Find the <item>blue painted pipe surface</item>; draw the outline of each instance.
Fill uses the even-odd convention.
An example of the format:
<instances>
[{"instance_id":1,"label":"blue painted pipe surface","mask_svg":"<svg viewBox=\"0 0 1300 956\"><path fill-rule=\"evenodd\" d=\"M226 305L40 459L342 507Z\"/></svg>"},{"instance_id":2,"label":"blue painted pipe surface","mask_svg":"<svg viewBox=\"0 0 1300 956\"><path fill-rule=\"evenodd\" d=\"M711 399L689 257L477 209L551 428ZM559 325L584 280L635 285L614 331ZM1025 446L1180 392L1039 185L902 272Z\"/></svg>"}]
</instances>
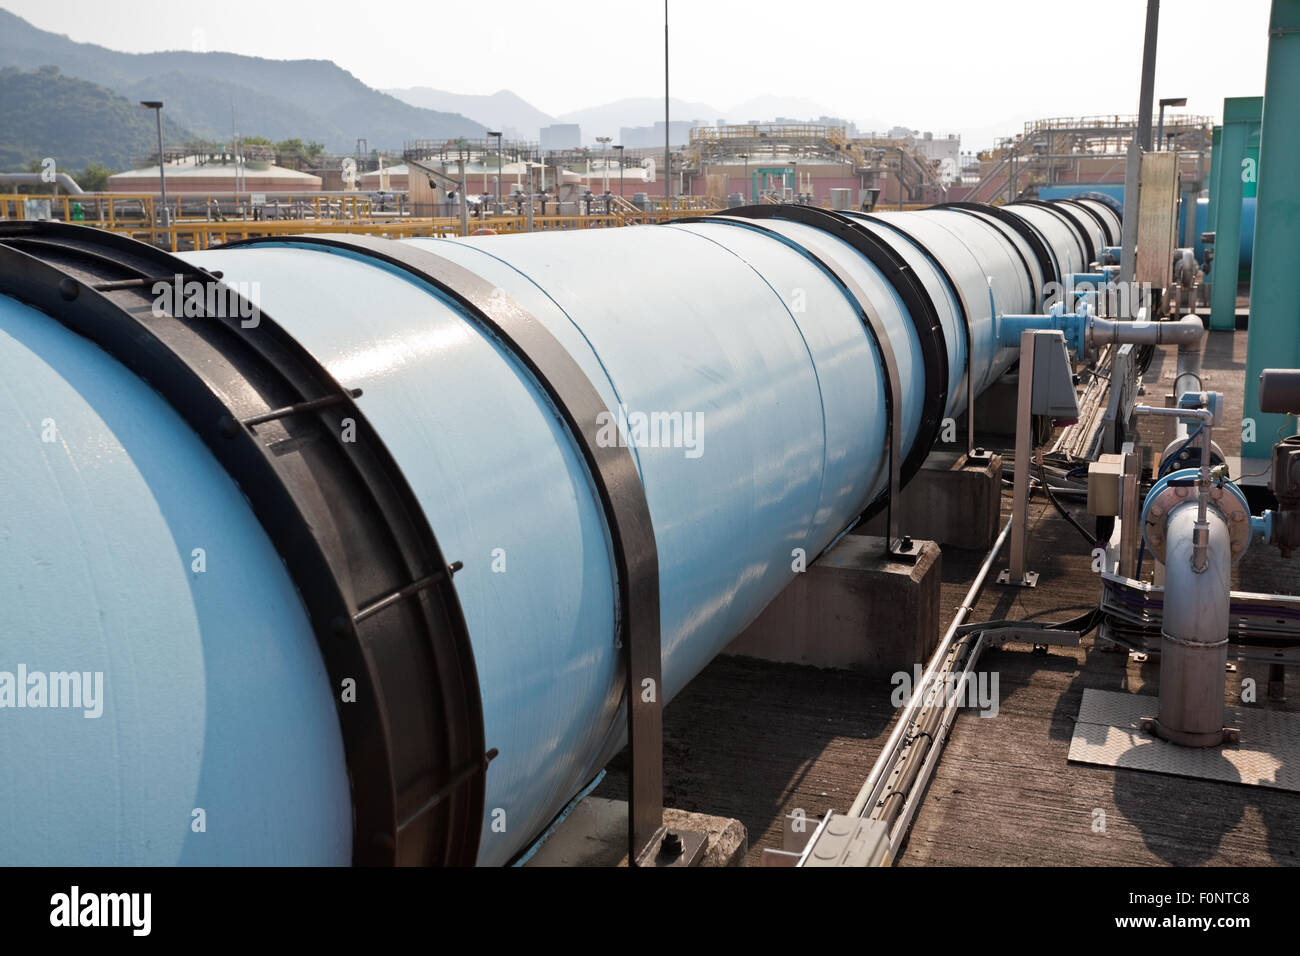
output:
<instances>
[{"instance_id":1,"label":"blue painted pipe surface","mask_svg":"<svg viewBox=\"0 0 1300 956\"><path fill-rule=\"evenodd\" d=\"M1242 212L1240 232L1240 244L1238 258L1238 270L1249 272L1253 258L1253 246L1256 206L1257 202L1256 197L1245 197L1242 202ZM1208 206L1208 199L1199 199L1196 208L1196 231L1195 254L1198 261L1203 264L1205 260L1205 248L1200 236L1207 230Z\"/></svg>"},{"instance_id":2,"label":"blue painted pipe surface","mask_svg":"<svg viewBox=\"0 0 1300 956\"><path fill-rule=\"evenodd\" d=\"M154 865L289 862L338 865L351 859L351 805L343 749L326 674L307 616L282 562L235 484L194 434L150 387L90 342L29 307L0 294L0 443L4 450L0 570L0 863L12 864Z\"/></svg>"},{"instance_id":3,"label":"blue painted pipe surface","mask_svg":"<svg viewBox=\"0 0 1300 956\"><path fill-rule=\"evenodd\" d=\"M0 858L17 862L322 863L346 861L350 840L347 776L323 666L295 588L236 487L157 395L105 354L38 313L0 296L0 367L9 383L0 431L13 457L22 518L3 557L9 599L0 611L5 657L32 667L105 671L105 716L23 713L0 738L0 762L11 775L0 793L0 818L21 823L0 833ZM659 558L664 694L670 699L773 600L806 562L835 540L887 484L885 390L880 354L836 270L852 278L880 317L899 366L904 455L918 439L925 396L945 383L927 380L914 321L888 277L844 241L805 224L765 219L404 243L459 263L526 308L564 347L606 403L611 437L627 440L647 497ZM487 744L501 752L488 769L479 863L504 864L523 849L622 745L624 734L617 570L604 514L577 443L538 382L469 310L425 282L361 254L286 239L182 255L189 264L222 271L226 283L257 283L259 305L345 386L364 390L356 401L404 473L448 560L464 562L454 581L474 648ZM967 351L979 390L1015 360L999 342L1000 316L1038 311L1033 292L1048 280L1023 244L979 216L944 209L852 219L888 242L914 269L942 326L949 373L947 415L962 410ZM1081 239L1042 206L1010 208L1041 230L1061 267L1077 272ZM207 834L190 832L191 810L207 809ZM55 419L60 442L39 441L40 422ZM207 571L190 571L194 547L206 551ZM32 767L32 753L60 755Z\"/></svg>"}]
</instances>

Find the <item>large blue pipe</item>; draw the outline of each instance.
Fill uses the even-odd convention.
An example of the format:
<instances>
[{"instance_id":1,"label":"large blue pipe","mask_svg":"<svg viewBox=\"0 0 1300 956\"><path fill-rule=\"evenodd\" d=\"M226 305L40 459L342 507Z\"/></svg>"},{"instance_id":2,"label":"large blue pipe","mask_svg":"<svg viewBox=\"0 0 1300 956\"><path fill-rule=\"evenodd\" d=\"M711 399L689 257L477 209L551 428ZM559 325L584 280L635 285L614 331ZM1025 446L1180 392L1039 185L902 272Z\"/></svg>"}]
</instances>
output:
<instances>
[{"instance_id":1,"label":"large blue pipe","mask_svg":"<svg viewBox=\"0 0 1300 956\"><path fill-rule=\"evenodd\" d=\"M60 264L60 253L0 235L14 253L0 263L0 438L6 449L5 600L0 611L0 695L5 670L103 673L102 717L71 708L1 710L0 860L18 863L345 863L355 858L352 808L360 782L340 741L341 690L326 673L310 617L313 582L301 579L220 460L221 445L199 440L170 402L114 357L33 306L22 255ZM1049 205L946 209L875 216L793 215L751 210L666 226L392 243L420 261L457 264L540 324L575 362L627 439L649 510L658 557L664 695L674 696L790 582L799 553L815 558L887 488L885 374L862 310L877 314L897 364L903 455L928 449L942 418L963 411L967 360L978 392L1015 361L997 342L1000 316L1040 311L1045 284L1082 267L1091 238ZM472 646L485 745L500 752L485 773L476 861L502 865L522 850L624 743L618 564L605 512L578 443L534 369L457 296L362 249L292 237L181 255L176 269L220 270L223 286L242 290L342 387L362 390L354 402L404 476L447 561L462 562L453 586ZM892 269L863 253L873 237L908 268ZM940 330L937 356L915 311L919 301ZM650 434L638 430L639 415L656 416Z\"/></svg>"}]
</instances>

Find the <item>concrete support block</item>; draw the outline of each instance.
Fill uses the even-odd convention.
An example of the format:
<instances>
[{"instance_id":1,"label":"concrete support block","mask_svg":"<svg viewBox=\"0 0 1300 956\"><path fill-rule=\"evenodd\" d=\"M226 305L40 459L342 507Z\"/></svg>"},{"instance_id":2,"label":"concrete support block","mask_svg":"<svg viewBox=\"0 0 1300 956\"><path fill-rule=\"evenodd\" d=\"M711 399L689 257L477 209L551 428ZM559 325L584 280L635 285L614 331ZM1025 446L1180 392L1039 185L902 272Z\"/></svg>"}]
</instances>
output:
<instances>
[{"instance_id":1,"label":"concrete support block","mask_svg":"<svg viewBox=\"0 0 1300 956\"><path fill-rule=\"evenodd\" d=\"M1001 522L1002 456L994 455L988 460L970 462L964 452L935 451L927 458L922 467L901 492L897 530L904 535L936 541L942 545L985 552L991 547L999 531ZM885 517L882 513L860 528L863 533L873 535L886 534Z\"/></svg>"},{"instance_id":2,"label":"concrete support block","mask_svg":"<svg viewBox=\"0 0 1300 956\"><path fill-rule=\"evenodd\" d=\"M884 678L928 659L939 640L941 553L935 541L916 541L920 554L915 562L888 560L883 553L884 539L862 535L847 535L792 583L723 653L773 661L860 671Z\"/></svg>"},{"instance_id":3,"label":"concrete support block","mask_svg":"<svg viewBox=\"0 0 1300 956\"><path fill-rule=\"evenodd\" d=\"M555 829L524 866L579 866L606 867L627 866L627 801L588 796L577 804L569 815ZM664 808L664 823L671 829L689 830L707 833L707 843L703 858L698 865L713 867L740 866L748 849L747 832L741 822L734 819L669 808Z\"/></svg>"}]
</instances>

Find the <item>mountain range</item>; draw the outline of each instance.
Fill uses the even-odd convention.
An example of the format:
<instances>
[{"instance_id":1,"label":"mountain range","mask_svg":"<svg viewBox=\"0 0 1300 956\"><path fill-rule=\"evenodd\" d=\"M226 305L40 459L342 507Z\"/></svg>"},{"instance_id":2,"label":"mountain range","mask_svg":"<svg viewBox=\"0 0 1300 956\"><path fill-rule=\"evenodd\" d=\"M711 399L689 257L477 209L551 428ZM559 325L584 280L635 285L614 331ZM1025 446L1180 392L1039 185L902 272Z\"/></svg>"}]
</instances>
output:
<instances>
[{"instance_id":1,"label":"mountain range","mask_svg":"<svg viewBox=\"0 0 1300 956\"><path fill-rule=\"evenodd\" d=\"M0 9L0 66L29 71L48 65L57 66L63 76L88 81L107 89L138 111L138 99L162 99L166 117L194 136L222 141L230 138L233 125L242 135L259 135L274 140L293 137L322 143L331 152L352 153L363 138L371 148L399 149L406 140L483 136L486 126L457 113L417 107L369 87L329 60L276 60L219 52L172 51L140 54L122 53L39 29L6 10ZM76 143L47 144L67 152L82 152ZM0 139L8 140L10 129L0 126ZM96 124L94 116L83 116L84 122Z\"/></svg>"},{"instance_id":2,"label":"mountain range","mask_svg":"<svg viewBox=\"0 0 1300 956\"><path fill-rule=\"evenodd\" d=\"M0 8L0 166L13 170L52 155L68 170L89 162L122 170L155 151L149 133L154 119L139 107L139 100L163 100L166 141L175 144L197 139L226 143L234 134L321 143L329 152L351 154L361 147L399 151L407 140L482 137L489 130L502 130L507 137L538 141L540 127L558 122L580 124L584 144L593 145L598 135L618 138L620 127L648 126L663 119L663 100L656 97L628 98L558 115L548 114L507 89L488 95L470 95L419 87L383 91L372 88L330 60L278 60L221 52L170 51L128 54L40 29ZM733 122L770 121L783 115L809 121L833 112L815 101L764 95L724 109L705 103L672 99L672 119Z\"/></svg>"}]
</instances>

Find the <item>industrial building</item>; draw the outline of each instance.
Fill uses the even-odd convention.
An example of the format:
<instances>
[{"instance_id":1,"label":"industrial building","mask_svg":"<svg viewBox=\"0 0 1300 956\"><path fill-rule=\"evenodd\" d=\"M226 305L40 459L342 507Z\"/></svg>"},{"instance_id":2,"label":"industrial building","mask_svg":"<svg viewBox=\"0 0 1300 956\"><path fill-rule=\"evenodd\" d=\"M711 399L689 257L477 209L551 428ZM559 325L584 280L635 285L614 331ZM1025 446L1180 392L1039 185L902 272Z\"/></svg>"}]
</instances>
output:
<instances>
[{"instance_id":1,"label":"industrial building","mask_svg":"<svg viewBox=\"0 0 1300 956\"><path fill-rule=\"evenodd\" d=\"M539 143L503 139L408 140L371 171L338 157L348 189L260 160L174 157L148 168L112 176L110 193L0 199L0 444L5 448L0 766L24 766L0 785L0 861L41 866L551 866L1296 865L1300 803L1300 576L1300 305L1292 279L1299 246L1300 1L1274 0L1263 95L1226 99L1221 118L1154 110L1158 0L1151 0L1137 114L1035 120L964 168L960 137L901 129L879 137L833 121L690 125L664 165L663 125L584 149L576 124L544 127ZM172 194L230 194L214 214Z\"/></svg>"},{"instance_id":2,"label":"industrial building","mask_svg":"<svg viewBox=\"0 0 1300 956\"><path fill-rule=\"evenodd\" d=\"M249 192L254 193L293 193L319 191L322 187L322 177L277 166L268 161L250 161L210 162L199 156L192 155L168 161L161 171L173 193ZM109 192L128 193L151 192L160 179L160 166L156 164L112 174L108 179Z\"/></svg>"}]
</instances>

